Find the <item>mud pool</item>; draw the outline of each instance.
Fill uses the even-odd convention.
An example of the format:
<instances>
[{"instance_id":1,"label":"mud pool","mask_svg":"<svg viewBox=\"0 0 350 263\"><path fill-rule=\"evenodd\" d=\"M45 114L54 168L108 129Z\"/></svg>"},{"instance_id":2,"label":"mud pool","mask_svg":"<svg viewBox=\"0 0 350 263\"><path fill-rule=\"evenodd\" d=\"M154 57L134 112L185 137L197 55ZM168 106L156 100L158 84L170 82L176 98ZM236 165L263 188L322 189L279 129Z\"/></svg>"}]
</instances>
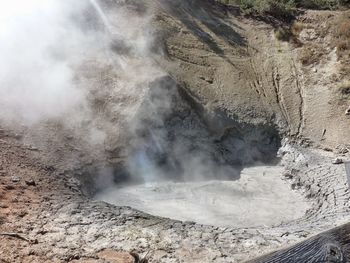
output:
<instances>
[{"instance_id":1,"label":"mud pool","mask_svg":"<svg viewBox=\"0 0 350 263\"><path fill-rule=\"evenodd\" d=\"M220 226L249 227L262 226L270 226L293 220L302 217L308 209L308 205L300 192L291 189L289 182L282 179L283 168L279 166L261 166L243 169L239 180L231 181L220 181L216 180L196 182L168 182L154 183L122 187L114 186L100 193L94 198L120 206L129 206L147 213L158 216L184 221L192 221L201 224Z\"/></svg>"}]
</instances>

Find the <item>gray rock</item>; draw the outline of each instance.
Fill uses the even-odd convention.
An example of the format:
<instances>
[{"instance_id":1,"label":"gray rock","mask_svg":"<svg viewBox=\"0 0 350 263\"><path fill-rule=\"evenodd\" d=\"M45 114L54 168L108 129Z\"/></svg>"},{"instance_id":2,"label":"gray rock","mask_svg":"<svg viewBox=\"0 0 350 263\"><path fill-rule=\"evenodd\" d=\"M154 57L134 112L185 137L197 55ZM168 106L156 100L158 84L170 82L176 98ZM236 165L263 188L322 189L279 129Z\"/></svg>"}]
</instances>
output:
<instances>
[{"instance_id":1,"label":"gray rock","mask_svg":"<svg viewBox=\"0 0 350 263\"><path fill-rule=\"evenodd\" d=\"M16 176L12 176L11 179L12 182L18 182L22 179L20 177Z\"/></svg>"},{"instance_id":2,"label":"gray rock","mask_svg":"<svg viewBox=\"0 0 350 263\"><path fill-rule=\"evenodd\" d=\"M334 158L336 159L332 160L332 164L342 164L343 162L344 161L340 158Z\"/></svg>"}]
</instances>

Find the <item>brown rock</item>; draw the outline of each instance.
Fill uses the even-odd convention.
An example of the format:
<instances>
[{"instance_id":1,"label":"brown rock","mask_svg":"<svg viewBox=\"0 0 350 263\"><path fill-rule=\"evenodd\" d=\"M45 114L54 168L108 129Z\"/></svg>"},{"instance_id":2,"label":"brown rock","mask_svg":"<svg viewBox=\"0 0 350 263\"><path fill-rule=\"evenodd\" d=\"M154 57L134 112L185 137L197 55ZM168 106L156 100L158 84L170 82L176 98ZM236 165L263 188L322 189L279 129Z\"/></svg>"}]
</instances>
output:
<instances>
[{"instance_id":1,"label":"brown rock","mask_svg":"<svg viewBox=\"0 0 350 263\"><path fill-rule=\"evenodd\" d=\"M28 179L30 180L25 180L25 183L29 186L36 186L36 182L32 179Z\"/></svg>"}]
</instances>

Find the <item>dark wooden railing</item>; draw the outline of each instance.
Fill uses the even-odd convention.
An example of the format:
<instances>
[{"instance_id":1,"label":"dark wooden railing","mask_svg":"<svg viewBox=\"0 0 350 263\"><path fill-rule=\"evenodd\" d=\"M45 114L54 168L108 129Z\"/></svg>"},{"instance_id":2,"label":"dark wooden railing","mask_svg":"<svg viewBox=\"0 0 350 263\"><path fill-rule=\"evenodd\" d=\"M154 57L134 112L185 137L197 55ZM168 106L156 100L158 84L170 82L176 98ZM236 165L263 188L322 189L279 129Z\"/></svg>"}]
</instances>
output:
<instances>
[{"instance_id":1,"label":"dark wooden railing","mask_svg":"<svg viewBox=\"0 0 350 263\"><path fill-rule=\"evenodd\" d=\"M350 223L344 225L319 234L313 237L291 247L283 249L247 262L248 263L320 263L324 262L335 263L341 263L350 262Z\"/></svg>"}]
</instances>

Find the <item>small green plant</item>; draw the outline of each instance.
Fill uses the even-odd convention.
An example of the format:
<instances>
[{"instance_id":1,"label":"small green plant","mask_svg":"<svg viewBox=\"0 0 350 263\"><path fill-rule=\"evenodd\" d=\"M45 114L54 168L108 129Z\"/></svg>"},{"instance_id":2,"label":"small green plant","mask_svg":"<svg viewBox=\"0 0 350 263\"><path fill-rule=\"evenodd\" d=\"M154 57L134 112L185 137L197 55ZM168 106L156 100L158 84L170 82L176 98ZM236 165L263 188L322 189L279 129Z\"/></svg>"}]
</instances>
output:
<instances>
[{"instance_id":1,"label":"small green plant","mask_svg":"<svg viewBox=\"0 0 350 263\"><path fill-rule=\"evenodd\" d=\"M286 19L290 18L294 15L295 9L295 5L294 0L241 0L240 3L241 8L247 12L256 13L262 15L268 15L266 14L282 19Z\"/></svg>"}]
</instances>

